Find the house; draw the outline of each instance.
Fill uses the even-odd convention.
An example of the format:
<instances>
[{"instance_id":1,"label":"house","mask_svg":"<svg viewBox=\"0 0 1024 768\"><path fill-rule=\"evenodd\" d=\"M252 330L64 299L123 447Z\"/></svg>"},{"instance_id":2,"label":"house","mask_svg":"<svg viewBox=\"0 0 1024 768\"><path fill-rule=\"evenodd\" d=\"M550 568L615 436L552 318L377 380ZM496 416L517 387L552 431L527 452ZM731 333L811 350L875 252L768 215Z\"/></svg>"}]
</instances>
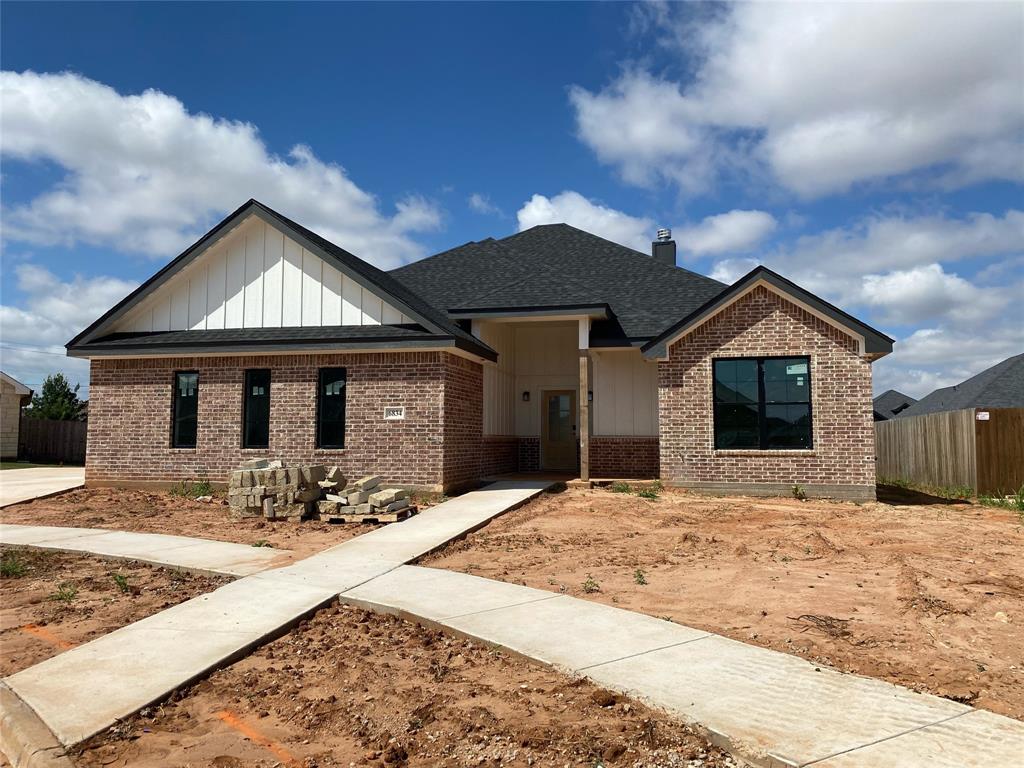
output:
<instances>
[{"instance_id":1,"label":"house","mask_svg":"<svg viewBox=\"0 0 1024 768\"><path fill-rule=\"evenodd\" d=\"M979 495L1007 494L1024 487L1024 353L1005 360L957 385L938 389L902 411L893 419L876 423L876 449L879 478L945 489L967 489Z\"/></svg>"},{"instance_id":2,"label":"house","mask_svg":"<svg viewBox=\"0 0 1024 768\"><path fill-rule=\"evenodd\" d=\"M87 483L132 486L196 477L218 480L245 459L270 456L290 461L336 463L352 476L371 472L408 486L448 490L508 472L565 472L587 478L660 478L668 484L714 491L788 494L796 483L812 494L873 499L875 478L870 363L892 350L892 339L762 266L729 286L676 266L675 244L664 230L646 255L564 224L538 226L503 239L472 242L386 273L255 200L250 200L67 344L68 354L91 360Z\"/></svg>"},{"instance_id":3,"label":"house","mask_svg":"<svg viewBox=\"0 0 1024 768\"><path fill-rule=\"evenodd\" d=\"M905 418L931 413L969 409L1024 408L1024 353L1008 358L997 364L956 385L937 389L900 413L900 417Z\"/></svg>"},{"instance_id":4,"label":"house","mask_svg":"<svg viewBox=\"0 0 1024 768\"><path fill-rule=\"evenodd\" d=\"M19 451L19 441L21 408L30 402L33 393L31 389L7 374L0 370L0 458L7 459L16 459Z\"/></svg>"},{"instance_id":5,"label":"house","mask_svg":"<svg viewBox=\"0 0 1024 768\"><path fill-rule=\"evenodd\" d=\"M896 390L891 389L874 398L873 403L874 421L882 421L890 419L915 403L915 399Z\"/></svg>"}]
</instances>

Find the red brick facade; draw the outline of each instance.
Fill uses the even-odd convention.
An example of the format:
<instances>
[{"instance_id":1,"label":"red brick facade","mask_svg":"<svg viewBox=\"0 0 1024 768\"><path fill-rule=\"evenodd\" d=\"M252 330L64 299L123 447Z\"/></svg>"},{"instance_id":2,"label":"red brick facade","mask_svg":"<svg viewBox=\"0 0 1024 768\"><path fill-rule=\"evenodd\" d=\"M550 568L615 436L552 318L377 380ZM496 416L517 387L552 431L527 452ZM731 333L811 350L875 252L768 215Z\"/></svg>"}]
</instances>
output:
<instances>
[{"instance_id":1,"label":"red brick facade","mask_svg":"<svg viewBox=\"0 0 1024 768\"><path fill-rule=\"evenodd\" d=\"M594 478L619 479L650 479L659 477L659 437L592 436L589 441L590 475Z\"/></svg>"},{"instance_id":2,"label":"red brick facade","mask_svg":"<svg viewBox=\"0 0 1024 768\"><path fill-rule=\"evenodd\" d=\"M482 369L479 364L445 352L397 352L393 353L288 355L110 360L92 360L86 477L88 483L155 482L200 478L220 482L243 460L260 457L278 458L290 462L338 464L351 477L376 473L392 483L439 489L468 485L478 479L482 417ZM317 369L337 366L347 367L345 449L324 450L315 448ZM247 368L271 369L270 449L243 449L241 445L243 376ZM174 448L170 446L173 373L184 370L199 371L198 431L196 448ZM384 421L384 406L405 406L404 420Z\"/></svg>"},{"instance_id":3,"label":"red brick facade","mask_svg":"<svg viewBox=\"0 0 1024 768\"><path fill-rule=\"evenodd\" d=\"M874 498L875 476L871 372L870 363L858 355L855 340L761 285L670 347L668 360L659 363L660 473L664 482L716 491L785 492L797 483L809 493L861 499ZM713 449L712 358L760 355L810 356L813 435L813 449L790 451L721 451Z\"/></svg>"},{"instance_id":4,"label":"red brick facade","mask_svg":"<svg viewBox=\"0 0 1024 768\"><path fill-rule=\"evenodd\" d=\"M481 477L491 477L501 474L519 472L519 438L515 436L484 436L482 442Z\"/></svg>"}]
</instances>

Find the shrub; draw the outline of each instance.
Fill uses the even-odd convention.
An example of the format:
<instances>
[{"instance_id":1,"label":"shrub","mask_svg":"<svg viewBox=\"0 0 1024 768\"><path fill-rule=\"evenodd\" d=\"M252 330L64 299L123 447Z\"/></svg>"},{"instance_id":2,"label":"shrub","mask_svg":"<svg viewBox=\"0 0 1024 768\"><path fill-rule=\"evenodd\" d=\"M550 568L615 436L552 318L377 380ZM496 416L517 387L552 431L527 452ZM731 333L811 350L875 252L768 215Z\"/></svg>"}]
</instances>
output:
<instances>
[{"instance_id":1,"label":"shrub","mask_svg":"<svg viewBox=\"0 0 1024 768\"><path fill-rule=\"evenodd\" d=\"M19 578L27 573L27 567L25 562L17 552L13 551L4 551L0 556L0 577L5 578Z\"/></svg>"},{"instance_id":2,"label":"shrub","mask_svg":"<svg viewBox=\"0 0 1024 768\"><path fill-rule=\"evenodd\" d=\"M194 499L203 496L207 496L212 494L212 488L210 483L206 480L198 480L196 481L183 481L173 486L170 491L171 495L181 497Z\"/></svg>"},{"instance_id":3,"label":"shrub","mask_svg":"<svg viewBox=\"0 0 1024 768\"><path fill-rule=\"evenodd\" d=\"M639 568L635 570L633 578L634 578L634 582L638 585L645 585L648 583L646 579L645 572Z\"/></svg>"},{"instance_id":4,"label":"shrub","mask_svg":"<svg viewBox=\"0 0 1024 768\"><path fill-rule=\"evenodd\" d=\"M50 598L64 603L69 604L77 597L78 591L76 586L70 582L62 582L55 593Z\"/></svg>"},{"instance_id":5,"label":"shrub","mask_svg":"<svg viewBox=\"0 0 1024 768\"><path fill-rule=\"evenodd\" d=\"M586 580L583 583L582 588L584 593L595 593L601 591L598 583L589 573Z\"/></svg>"},{"instance_id":6,"label":"shrub","mask_svg":"<svg viewBox=\"0 0 1024 768\"><path fill-rule=\"evenodd\" d=\"M615 493L629 493L632 491L631 487L628 483L622 482L616 482L611 485L610 490Z\"/></svg>"}]
</instances>

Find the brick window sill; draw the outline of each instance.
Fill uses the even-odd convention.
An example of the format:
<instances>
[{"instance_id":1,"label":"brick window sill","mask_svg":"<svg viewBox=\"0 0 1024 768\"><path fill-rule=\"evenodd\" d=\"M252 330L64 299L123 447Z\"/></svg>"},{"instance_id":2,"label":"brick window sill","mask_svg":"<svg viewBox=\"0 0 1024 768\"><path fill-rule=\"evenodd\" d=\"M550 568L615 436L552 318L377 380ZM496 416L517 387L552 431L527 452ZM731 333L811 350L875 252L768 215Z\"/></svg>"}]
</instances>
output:
<instances>
[{"instance_id":1,"label":"brick window sill","mask_svg":"<svg viewBox=\"0 0 1024 768\"><path fill-rule=\"evenodd\" d=\"M815 449L769 449L765 450L755 449L751 450L735 449L724 449L722 450L713 450L711 454L715 457L775 457L796 456L800 457L813 456L818 455Z\"/></svg>"}]
</instances>

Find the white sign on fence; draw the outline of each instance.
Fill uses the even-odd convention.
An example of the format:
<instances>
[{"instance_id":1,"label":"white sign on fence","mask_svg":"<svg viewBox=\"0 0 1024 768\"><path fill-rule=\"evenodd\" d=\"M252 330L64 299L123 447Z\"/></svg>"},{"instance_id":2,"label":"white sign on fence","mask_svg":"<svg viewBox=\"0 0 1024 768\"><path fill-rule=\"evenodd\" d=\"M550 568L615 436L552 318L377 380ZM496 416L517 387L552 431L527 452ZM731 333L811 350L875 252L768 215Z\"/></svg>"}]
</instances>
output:
<instances>
[{"instance_id":1,"label":"white sign on fence","mask_svg":"<svg viewBox=\"0 0 1024 768\"><path fill-rule=\"evenodd\" d=\"M987 411L977 411L976 414L976 420L981 421L986 421L990 420L990 413Z\"/></svg>"}]
</instances>

